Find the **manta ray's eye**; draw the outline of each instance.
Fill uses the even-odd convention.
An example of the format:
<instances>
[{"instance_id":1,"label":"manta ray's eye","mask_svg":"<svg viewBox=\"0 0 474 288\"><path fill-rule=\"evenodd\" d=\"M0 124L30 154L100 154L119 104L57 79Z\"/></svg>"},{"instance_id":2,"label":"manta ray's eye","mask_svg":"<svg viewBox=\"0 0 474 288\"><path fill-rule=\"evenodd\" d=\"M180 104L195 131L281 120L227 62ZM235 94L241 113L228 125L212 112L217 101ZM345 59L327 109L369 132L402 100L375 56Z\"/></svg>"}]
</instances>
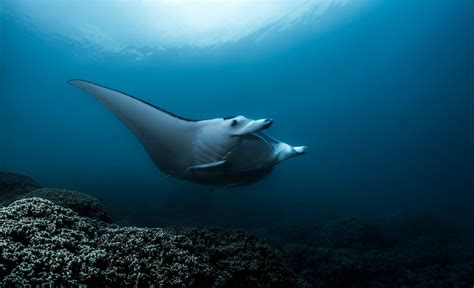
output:
<instances>
[{"instance_id":1,"label":"manta ray's eye","mask_svg":"<svg viewBox=\"0 0 474 288\"><path fill-rule=\"evenodd\" d=\"M234 119L231 124L232 127L236 126L238 123L238 121Z\"/></svg>"}]
</instances>

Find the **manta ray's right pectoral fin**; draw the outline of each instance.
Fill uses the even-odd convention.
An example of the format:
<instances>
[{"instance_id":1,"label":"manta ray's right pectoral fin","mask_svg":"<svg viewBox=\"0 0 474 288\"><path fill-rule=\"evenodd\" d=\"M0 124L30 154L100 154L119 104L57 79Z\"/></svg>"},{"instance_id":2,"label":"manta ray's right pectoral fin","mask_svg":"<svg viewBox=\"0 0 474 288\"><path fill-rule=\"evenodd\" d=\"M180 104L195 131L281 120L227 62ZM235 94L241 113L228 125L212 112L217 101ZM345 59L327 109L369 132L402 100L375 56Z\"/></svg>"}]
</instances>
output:
<instances>
[{"instance_id":1,"label":"manta ray's right pectoral fin","mask_svg":"<svg viewBox=\"0 0 474 288\"><path fill-rule=\"evenodd\" d=\"M207 173L214 173L217 171L215 170L224 169L228 164L229 166L229 162L226 160L219 160L221 161L216 161L214 162L201 164L189 167L187 170L194 176L198 174L202 173L205 175Z\"/></svg>"},{"instance_id":2,"label":"manta ray's right pectoral fin","mask_svg":"<svg viewBox=\"0 0 474 288\"><path fill-rule=\"evenodd\" d=\"M194 171L207 171L222 167L223 167L227 164L228 164L227 160L219 160L221 161L217 161L209 163L201 164L189 167L188 170L189 171L193 172Z\"/></svg>"}]
</instances>

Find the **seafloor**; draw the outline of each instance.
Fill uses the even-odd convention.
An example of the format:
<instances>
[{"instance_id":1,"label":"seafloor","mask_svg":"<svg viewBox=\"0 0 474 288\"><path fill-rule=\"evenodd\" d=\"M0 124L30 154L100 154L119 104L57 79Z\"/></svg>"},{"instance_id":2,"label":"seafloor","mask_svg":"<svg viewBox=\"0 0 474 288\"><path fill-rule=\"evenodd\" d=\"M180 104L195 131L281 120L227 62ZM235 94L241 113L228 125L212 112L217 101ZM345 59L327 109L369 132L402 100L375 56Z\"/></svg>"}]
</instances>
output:
<instances>
[{"instance_id":1,"label":"seafloor","mask_svg":"<svg viewBox=\"0 0 474 288\"><path fill-rule=\"evenodd\" d=\"M400 215L382 219L366 219L350 218L287 223L246 231L212 228L150 228L128 227L116 225L107 210L96 198L82 193L60 189L44 188L32 178L21 174L0 172L0 287L46 286L85 287L472 287L474 283L474 247L471 241L462 238L448 225L444 225L427 215Z\"/></svg>"}]
</instances>

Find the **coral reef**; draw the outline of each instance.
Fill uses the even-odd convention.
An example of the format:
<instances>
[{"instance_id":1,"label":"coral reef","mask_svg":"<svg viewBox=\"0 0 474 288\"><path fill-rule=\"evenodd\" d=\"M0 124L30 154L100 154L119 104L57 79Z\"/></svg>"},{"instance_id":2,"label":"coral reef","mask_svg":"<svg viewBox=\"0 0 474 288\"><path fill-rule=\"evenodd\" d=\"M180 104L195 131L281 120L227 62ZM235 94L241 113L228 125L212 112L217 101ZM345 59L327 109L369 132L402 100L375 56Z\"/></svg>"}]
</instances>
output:
<instances>
[{"instance_id":1,"label":"coral reef","mask_svg":"<svg viewBox=\"0 0 474 288\"><path fill-rule=\"evenodd\" d=\"M279 223L273 226L264 227L253 231L262 237L269 240L275 246L281 247L288 243L309 245L318 247L341 248L346 248L350 247L360 250L368 250L386 247L393 244L394 239L390 236L382 232L380 227L374 223L353 217L331 220L326 220L300 221Z\"/></svg>"},{"instance_id":2,"label":"coral reef","mask_svg":"<svg viewBox=\"0 0 474 288\"><path fill-rule=\"evenodd\" d=\"M414 216L399 215L388 221L373 220L373 221L351 218L327 221L304 222L299 224L279 225L279 232L275 228L263 229L258 232L281 248L283 258L291 269L314 287L455 287L471 287L474 282L474 247L468 242L459 240L449 226L444 226L424 215ZM424 224L415 232L410 226L418 227L420 220ZM430 228L437 226L437 232Z\"/></svg>"},{"instance_id":3,"label":"coral reef","mask_svg":"<svg viewBox=\"0 0 474 288\"><path fill-rule=\"evenodd\" d=\"M176 229L175 233L188 237L191 241L194 251L203 257L204 262L209 264L212 272L213 278L218 280L213 284L218 287L288 287L288 285L299 287L305 287L309 284L304 281L296 280L287 281L293 277L291 272L285 268L280 259L273 249L254 235L240 231L231 231L220 229L204 229L188 228L186 229Z\"/></svg>"},{"instance_id":4,"label":"coral reef","mask_svg":"<svg viewBox=\"0 0 474 288\"><path fill-rule=\"evenodd\" d=\"M61 189L44 188L31 191L21 196L22 199L35 197L40 198L47 199L60 206L71 209L76 212L81 216L87 217L101 221L112 223L111 217L109 213L99 200L89 195L79 192Z\"/></svg>"},{"instance_id":5,"label":"coral reef","mask_svg":"<svg viewBox=\"0 0 474 288\"><path fill-rule=\"evenodd\" d=\"M0 206L6 205L13 200L22 195L30 191L37 189L42 188L41 184L40 184L30 177L22 174L6 172L0 171Z\"/></svg>"},{"instance_id":6,"label":"coral reef","mask_svg":"<svg viewBox=\"0 0 474 288\"><path fill-rule=\"evenodd\" d=\"M51 188L37 189L41 186L29 177L18 174L0 172L0 202L11 205L0 208L0 287L33 286L71 286L86 285L90 287L319 287L389 287L471 287L474 283L474 248L471 242L462 240L453 229L453 225L431 215L417 211L378 219L349 218L298 222L287 222L254 230L254 235L242 231L217 229L177 228L170 229L125 227L112 224L109 214L97 199L79 192Z\"/></svg>"},{"instance_id":7,"label":"coral reef","mask_svg":"<svg viewBox=\"0 0 474 288\"><path fill-rule=\"evenodd\" d=\"M20 199L36 197L49 200L58 205L74 210L81 216L85 216L94 219L110 223L112 222L111 216L99 200L89 195L79 192L62 189L44 188L32 178L28 176L16 173L0 172L0 206L7 206L13 202Z\"/></svg>"},{"instance_id":8,"label":"coral reef","mask_svg":"<svg viewBox=\"0 0 474 288\"><path fill-rule=\"evenodd\" d=\"M173 231L151 228L121 227L79 216L76 212L40 198L30 198L16 201L7 207L0 208L0 286L10 286L41 285L62 286L81 285L111 287L181 287L301 287L303 282L299 282L284 266L271 248L254 237L247 236L242 233L219 230L205 230L185 229Z\"/></svg>"},{"instance_id":9,"label":"coral reef","mask_svg":"<svg viewBox=\"0 0 474 288\"><path fill-rule=\"evenodd\" d=\"M382 251L378 250L363 252L351 249L338 249L295 244L290 244L284 247L284 256L289 266L303 278L315 287L470 287L474 281L474 261L468 257L463 261L452 259L451 255L442 249L437 251L441 247L423 243L426 247L422 250L401 248L388 251Z\"/></svg>"}]
</instances>

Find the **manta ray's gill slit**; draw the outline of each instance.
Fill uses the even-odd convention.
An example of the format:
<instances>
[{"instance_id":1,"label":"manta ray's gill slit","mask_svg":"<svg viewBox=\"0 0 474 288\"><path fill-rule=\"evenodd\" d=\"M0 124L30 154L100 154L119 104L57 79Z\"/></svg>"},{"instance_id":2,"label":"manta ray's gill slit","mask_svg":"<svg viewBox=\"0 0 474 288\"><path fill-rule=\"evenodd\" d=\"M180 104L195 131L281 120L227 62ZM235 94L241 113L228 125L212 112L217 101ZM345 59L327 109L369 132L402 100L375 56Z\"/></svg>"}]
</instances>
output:
<instances>
[{"instance_id":1,"label":"manta ray's gill slit","mask_svg":"<svg viewBox=\"0 0 474 288\"><path fill-rule=\"evenodd\" d=\"M197 160L197 164L203 164L213 162L217 159L216 158L211 156L208 152L203 151L201 148L203 146L201 141L198 139L194 141L193 142L192 147L194 158L195 156L195 160Z\"/></svg>"},{"instance_id":2,"label":"manta ray's gill slit","mask_svg":"<svg viewBox=\"0 0 474 288\"><path fill-rule=\"evenodd\" d=\"M211 162L222 160L224 152L224 151L216 142L210 141L208 144L207 141L203 141L202 139L199 139L196 144L196 149L200 152L204 154L208 159L212 160Z\"/></svg>"}]
</instances>

